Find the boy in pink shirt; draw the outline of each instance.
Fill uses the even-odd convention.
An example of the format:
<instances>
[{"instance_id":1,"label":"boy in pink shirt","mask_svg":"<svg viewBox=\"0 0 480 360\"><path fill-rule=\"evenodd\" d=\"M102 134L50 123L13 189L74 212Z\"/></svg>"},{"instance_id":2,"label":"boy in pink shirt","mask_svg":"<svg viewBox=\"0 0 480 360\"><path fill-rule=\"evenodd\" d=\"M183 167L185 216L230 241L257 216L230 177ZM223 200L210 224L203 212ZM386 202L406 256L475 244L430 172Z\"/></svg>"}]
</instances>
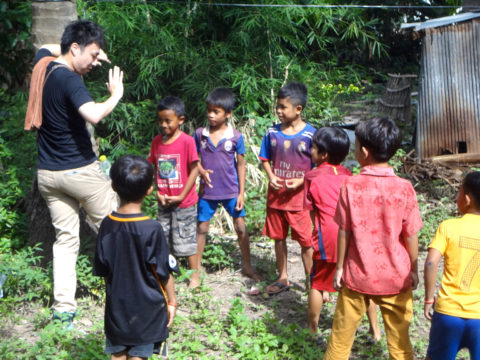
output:
<instances>
[{"instance_id":1,"label":"boy in pink shirt","mask_svg":"<svg viewBox=\"0 0 480 360\"><path fill-rule=\"evenodd\" d=\"M339 226L337 245L337 263L332 286L339 292L332 328L332 332L324 359L348 360L355 333L370 300L379 305L384 321L389 351L391 359L413 359L413 351L410 341L408 331L413 311L412 289L416 289L418 282L417 260L418 252L418 240L417 233L422 226L416 195L410 182L396 176L387 162L401 145L401 133L393 120L377 117L359 124L356 129L356 157L362 168L359 175L347 178L340 189L339 199L334 219Z\"/></svg>"}]
</instances>

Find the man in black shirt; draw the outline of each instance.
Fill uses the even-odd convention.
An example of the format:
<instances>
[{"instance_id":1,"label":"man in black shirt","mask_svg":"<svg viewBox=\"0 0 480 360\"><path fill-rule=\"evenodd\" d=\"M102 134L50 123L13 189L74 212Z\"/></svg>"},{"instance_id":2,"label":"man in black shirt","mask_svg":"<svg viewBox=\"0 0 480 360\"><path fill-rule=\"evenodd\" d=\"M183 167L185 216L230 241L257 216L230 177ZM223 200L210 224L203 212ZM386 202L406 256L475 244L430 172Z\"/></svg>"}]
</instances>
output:
<instances>
[{"instance_id":1,"label":"man in black shirt","mask_svg":"<svg viewBox=\"0 0 480 360\"><path fill-rule=\"evenodd\" d=\"M56 233L56 240L53 246L54 306L54 316L72 324L76 309L75 293L76 289L76 277L75 266L80 243L79 234L79 207L82 206L98 227L105 216L117 206L116 196L111 187L110 181L103 174L98 160L93 150L86 122L96 124L108 115L115 107L123 95L123 72L116 66L109 71L109 79L107 86L110 96L106 101L98 103L93 100L84 84L81 76L108 58L101 48L105 46L104 31L99 25L87 20L78 20L68 25L63 32L60 46L51 44L42 46L36 55L35 62L46 56L57 56L46 68L42 100L42 124L38 132L38 182L40 193L47 203Z\"/></svg>"}]
</instances>

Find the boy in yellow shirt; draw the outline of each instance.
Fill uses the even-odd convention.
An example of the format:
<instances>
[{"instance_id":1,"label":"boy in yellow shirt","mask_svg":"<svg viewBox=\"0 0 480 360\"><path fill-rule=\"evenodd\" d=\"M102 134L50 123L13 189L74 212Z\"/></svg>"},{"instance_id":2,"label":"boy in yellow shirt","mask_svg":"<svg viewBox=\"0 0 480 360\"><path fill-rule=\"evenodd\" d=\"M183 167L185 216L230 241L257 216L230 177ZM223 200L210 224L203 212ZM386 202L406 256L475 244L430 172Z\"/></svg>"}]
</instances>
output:
<instances>
[{"instance_id":1,"label":"boy in yellow shirt","mask_svg":"<svg viewBox=\"0 0 480 360\"><path fill-rule=\"evenodd\" d=\"M457 206L463 217L443 221L440 225L432 242L429 247L424 269L425 287L425 298L424 313L426 318L432 321L428 350L426 359L436 360L441 359L455 359L458 351L462 348L469 348L471 360L480 360L480 190L480 172L476 171L468 174L465 178L459 193L457 201ZM444 271L436 305L434 297L437 269L442 256L444 257Z\"/></svg>"}]
</instances>

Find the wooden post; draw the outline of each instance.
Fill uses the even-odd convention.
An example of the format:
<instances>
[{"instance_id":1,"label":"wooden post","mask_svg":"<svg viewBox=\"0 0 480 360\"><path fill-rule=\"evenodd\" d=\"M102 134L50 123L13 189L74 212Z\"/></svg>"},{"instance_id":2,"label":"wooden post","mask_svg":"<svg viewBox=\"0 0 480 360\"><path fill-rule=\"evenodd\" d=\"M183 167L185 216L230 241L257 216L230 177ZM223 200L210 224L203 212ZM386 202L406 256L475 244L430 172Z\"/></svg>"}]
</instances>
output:
<instances>
[{"instance_id":1,"label":"wooden post","mask_svg":"<svg viewBox=\"0 0 480 360\"><path fill-rule=\"evenodd\" d=\"M388 74L389 78L384 94L377 102L377 111L382 114L393 118L394 119L399 119L407 123L411 122L411 92L413 79L417 77L417 75Z\"/></svg>"},{"instance_id":2,"label":"wooden post","mask_svg":"<svg viewBox=\"0 0 480 360\"><path fill-rule=\"evenodd\" d=\"M66 25L78 18L75 1L41 1L41 2L33 0L32 3L32 31L33 43L36 50L43 44L60 43L61 36Z\"/></svg>"}]
</instances>

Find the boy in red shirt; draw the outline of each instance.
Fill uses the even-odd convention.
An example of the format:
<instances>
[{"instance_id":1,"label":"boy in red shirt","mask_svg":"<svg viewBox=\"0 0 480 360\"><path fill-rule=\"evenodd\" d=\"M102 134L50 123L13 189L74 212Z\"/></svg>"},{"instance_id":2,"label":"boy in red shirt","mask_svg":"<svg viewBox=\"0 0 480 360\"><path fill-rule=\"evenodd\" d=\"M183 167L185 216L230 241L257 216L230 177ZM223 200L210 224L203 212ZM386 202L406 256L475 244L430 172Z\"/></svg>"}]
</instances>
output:
<instances>
[{"instance_id":1,"label":"boy in red shirt","mask_svg":"<svg viewBox=\"0 0 480 360\"><path fill-rule=\"evenodd\" d=\"M198 175L198 156L194 139L180 130L180 126L184 121L184 103L179 97L168 96L159 101L157 108L157 118L161 133L153 139L148 160L155 166L157 190L156 194L158 202L158 220L163 228L171 250L175 256L187 257L190 269L197 270L191 275L190 284L196 284L199 280L199 267L196 261L197 248L196 233L196 219L197 215L196 204L198 200L198 196L195 190L195 182Z\"/></svg>"},{"instance_id":2,"label":"boy in red shirt","mask_svg":"<svg viewBox=\"0 0 480 360\"><path fill-rule=\"evenodd\" d=\"M339 292L332 328L332 332L324 359L348 360L355 333L370 300L379 306L383 316L389 351L390 359L413 359L413 351L410 341L408 331L413 311L412 289L416 289L418 282L417 260L418 252L418 240L417 233L422 225L415 192L410 182L396 176L387 162L401 145L401 133L393 120L377 117L358 125L355 132L356 138L356 157L362 168L359 175L346 178L340 190L339 199L334 219L339 226L337 245L337 263L332 286Z\"/></svg>"},{"instance_id":3,"label":"boy in red shirt","mask_svg":"<svg viewBox=\"0 0 480 360\"><path fill-rule=\"evenodd\" d=\"M314 227L312 234L313 254L313 264L310 276L311 286L308 297L308 328L313 336L317 334L320 313L324 302L330 301L329 292L337 292L333 287L333 277L335 272L337 253L337 240L338 226L333 219L337 205L340 188L345 178L353 174L340 164L348 154L350 146L348 135L341 128L323 127L316 131L312 139L312 146L311 150L312 162L317 166L305 174L305 208L309 209ZM374 341L381 337L376 315L376 308L373 303L367 310L371 324L371 330Z\"/></svg>"}]
</instances>

